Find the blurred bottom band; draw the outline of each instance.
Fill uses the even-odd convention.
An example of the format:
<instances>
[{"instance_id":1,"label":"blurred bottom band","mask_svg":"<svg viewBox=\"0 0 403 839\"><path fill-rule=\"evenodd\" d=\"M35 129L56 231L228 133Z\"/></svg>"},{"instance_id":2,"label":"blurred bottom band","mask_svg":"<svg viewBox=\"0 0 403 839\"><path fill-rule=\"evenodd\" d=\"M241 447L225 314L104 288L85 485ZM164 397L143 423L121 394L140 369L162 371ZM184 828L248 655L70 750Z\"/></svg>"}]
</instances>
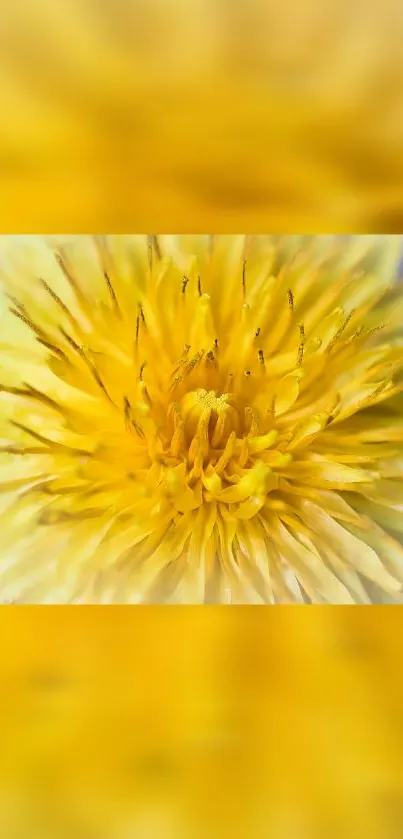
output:
<instances>
[{"instance_id":1,"label":"blurred bottom band","mask_svg":"<svg viewBox=\"0 0 403 839\"><path fill-rule=\"evenodd\" d=\"M403 614L399 608L280 607L273 609L210 607L67 608L9 607L0 610L2 646L0 669L1 717L0 834L11 839L110 839L226 836L325 839L339 836L393 839L402 835L401 711L403 687L399 664Z\"/></svg>"}]
</instances>

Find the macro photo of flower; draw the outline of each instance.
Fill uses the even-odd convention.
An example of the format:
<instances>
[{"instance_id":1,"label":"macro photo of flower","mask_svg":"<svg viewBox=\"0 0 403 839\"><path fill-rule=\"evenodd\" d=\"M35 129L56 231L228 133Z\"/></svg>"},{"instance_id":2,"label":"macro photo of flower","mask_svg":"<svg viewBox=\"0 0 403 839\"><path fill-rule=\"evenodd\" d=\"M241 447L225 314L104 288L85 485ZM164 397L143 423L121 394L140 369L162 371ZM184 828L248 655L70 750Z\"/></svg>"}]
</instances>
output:
<instances>
[{"instance_id":1,"label":"macro photo of flower","mask_svg":"<svg viewBox=\"0 0 403 839\"><path fill-rule=\"evenodd\" d=\"M116 235L112 236L4 237L0 240L1 335L0 340L0 399L1 521L0 600L4 603L223 603L232 604L323 603L343 604L398 601L403 583L402 511L403 429L403 287L399 281L402 242L400 236L368 236Z\"/></svg>"}]
</instances>

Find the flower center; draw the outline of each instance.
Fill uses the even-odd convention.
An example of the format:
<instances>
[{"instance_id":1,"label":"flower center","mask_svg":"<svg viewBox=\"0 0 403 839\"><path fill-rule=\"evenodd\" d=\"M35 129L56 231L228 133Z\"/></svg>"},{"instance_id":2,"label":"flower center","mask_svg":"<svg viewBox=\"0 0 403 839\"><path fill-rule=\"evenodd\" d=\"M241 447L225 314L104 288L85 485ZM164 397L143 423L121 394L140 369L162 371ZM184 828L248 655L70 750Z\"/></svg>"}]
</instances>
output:
<instances>
[{"instance_id":1,"label":"flower center","mask_svg":"<svg viewBox=\"0 0 403 839\"><path fill-rule=\"evenodd\" d=\"M182 401L184 410L195 408L199 416L207 410L208 411L216 412L218 414L227 409L229 394L220 394L212 390L208 391L204 389L197 389L199 390L189 392Z\"/></svg>"},{"instance_id":2,"label":"flower center","mask_svg":"<svg viewBox=\"0 0 403 839\"><path fill-rule=\"evenodd\" d=\"M237 431L239 423L236 411L229 403L229 394L218 394L212 390L199 389L185 394L181 401L180 406L184 424L185 437L188 443L196 436L204 431L210 447L215 447L226 442L231 431Z\"/></svg>"}]
</instances>

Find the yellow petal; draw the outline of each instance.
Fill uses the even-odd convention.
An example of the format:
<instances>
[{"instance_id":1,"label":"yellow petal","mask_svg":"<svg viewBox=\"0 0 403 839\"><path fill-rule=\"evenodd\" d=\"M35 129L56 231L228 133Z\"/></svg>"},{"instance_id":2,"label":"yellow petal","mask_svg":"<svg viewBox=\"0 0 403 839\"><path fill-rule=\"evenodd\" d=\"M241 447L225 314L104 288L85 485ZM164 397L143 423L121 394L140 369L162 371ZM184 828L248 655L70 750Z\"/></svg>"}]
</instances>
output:
<instances>
[{"instance_id":1,"label":"yellow petal","mask_svg":"<svg viewBox=\"0 0 403 839\"><path fill-rule=\"evenodd\" d=\"M328 420L328 414L323 413L311 416L299 423L291 441L287 446L287 450L291 451L306 445L317 434L325 427Z\"/></svg>"},{"instance_id":2,"label":"yellow petal","mask_svg":"<svg viewBox=\"0 0 403 839\"><path fill-rule=\"evenodd\" d=\"M180 512L184 513L198 508L202 503L202 491L199 483L195 489L191 489L186 483L186 477L185 472L186 468L185 464L180 464L178 467L166 469L166 481L168 491L173 500L176 509Z\"/></svg>"},{"instance_id":3,"label":"yellow petal","mask_svg":"<svg viewBox=\"0 0 403 839\"><path fill-rule=\"evenodd\" d=\"M251 454L255 454L270 448L276 441L278 437L278 432L275 428L264 435L249 438L248 443L248 449Z\"/></svg>"},{"instance_id":4,"label":"yellow petal","mask_svg":"<svg viewBox=\"0 0 403 839\"><path fill-rule=\"evenodd\" d=\"M217 497L220 502L233 503L242 501L252 495L257 495L266 493L270 482L275 483L270 468L261 463L257 463L252 469L248 470L247 474L238 481L235 485L226 488L221 491Z\"/></svg>"},{"instance_id":5,"label":"yellow petal","mask_svg":"<svg viewBox=\"0 0 403 839\"><path fill-rule=\"evenodd\" d=\"M274 409L276 417L285 414L294 404L298 398L299 394L299 377L290 374L281 380L276 387L276 393L274 403Z\"/></svg>"},{"instance_id":6,"label":"yellow petal","mask_svg":"<svg viewBox=\"0 0 403 839\"><path fill-rule=\"evenodd\" d=\"M328 569L323 561L313 552L304 547L300 541L292 537L285 526L278 522L274 529L274 536L279 552L289 563L295 574L309 596L315 600L318 594L326 601L341 604L353 603L353 599L348 591L332 572Z\"/></svg>"},{"instance_id":7,"label":"yellow petal","mask_svg":"<svg viewBox=\"0 0 403 839\"><path fill-rule=\"evenodd\" d=\"M312 529L331 544L334 549L338 551L341 558L351 565L364 576L376 583L387 592L395 593L401 590L401 584L390 575L374 550L343 527L316 505L304 500L301 505L302 510L306 515L306 521Z\"/></svg>"},{"instance_id":8,"label":"yellow petal","mask_svg":"<svg viewBox=\"0 0 403 839\"><path fill-rule=\"evenodd\" d=\"M325 485L337 485L342 486L350 484L370 483L377 475L377 473L358 468L354 469L345 465L323 460L324 461L305 461L293 462L287 469L287 477L299 480L304 483L320 486Z\"/></svg>"}]
</instances>

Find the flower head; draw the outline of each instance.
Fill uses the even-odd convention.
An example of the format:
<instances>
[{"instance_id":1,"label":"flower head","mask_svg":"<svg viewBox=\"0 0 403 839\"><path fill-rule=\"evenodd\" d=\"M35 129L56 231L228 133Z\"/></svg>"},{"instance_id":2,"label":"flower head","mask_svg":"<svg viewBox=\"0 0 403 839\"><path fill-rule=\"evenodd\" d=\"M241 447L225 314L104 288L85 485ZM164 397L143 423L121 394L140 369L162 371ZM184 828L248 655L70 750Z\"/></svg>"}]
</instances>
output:
<instances>
[{"instance_id":1,"label":"flower head","mask_svg":"<svg viewBox=\"0 0 403 839\"><path fill-rule=\"evenodd\" d=\"M403 422L400 386L403 352L399 329L403 298L395 281L400 239L363 237L346 241L329 238L123 236L119 237L73 237L62 242L35 239L3 241L2 253L3 301L0 380L2 561L0 583L2 600L18 597L21 602L368 602L368 581L392 596L400 592L403 575L403 549L396 538L401 531Z\"/></svg>"}]
</instances>

